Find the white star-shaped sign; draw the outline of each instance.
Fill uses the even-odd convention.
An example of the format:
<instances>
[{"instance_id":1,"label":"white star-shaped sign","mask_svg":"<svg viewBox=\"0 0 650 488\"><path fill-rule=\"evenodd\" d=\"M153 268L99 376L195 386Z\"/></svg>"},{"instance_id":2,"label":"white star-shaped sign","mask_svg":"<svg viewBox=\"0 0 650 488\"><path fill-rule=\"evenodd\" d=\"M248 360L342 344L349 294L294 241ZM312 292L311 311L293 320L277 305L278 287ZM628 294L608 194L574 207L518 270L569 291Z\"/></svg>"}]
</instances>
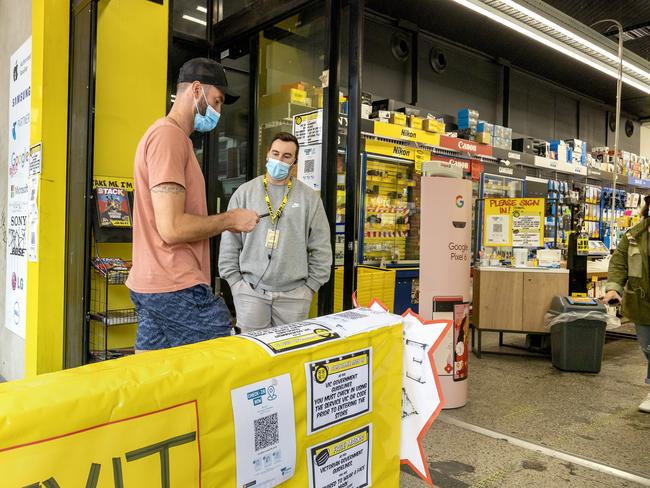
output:
<instances>
[{"instance_id":1,"label":"white star-shaped sign","mask_svg":"<svg viewBox=\"0 0 650 488\"><path fill-rule=\"evenodd\" d=\"M410 466L416 474L433 487L433 483L422 447L421 441L443 407L444 400L433 356L435 350L451 327L452 321L444 320L425 321L409 309L404 315L404 339L402 401L401 446L401 463Z\"/></svg>"}]
</instances>

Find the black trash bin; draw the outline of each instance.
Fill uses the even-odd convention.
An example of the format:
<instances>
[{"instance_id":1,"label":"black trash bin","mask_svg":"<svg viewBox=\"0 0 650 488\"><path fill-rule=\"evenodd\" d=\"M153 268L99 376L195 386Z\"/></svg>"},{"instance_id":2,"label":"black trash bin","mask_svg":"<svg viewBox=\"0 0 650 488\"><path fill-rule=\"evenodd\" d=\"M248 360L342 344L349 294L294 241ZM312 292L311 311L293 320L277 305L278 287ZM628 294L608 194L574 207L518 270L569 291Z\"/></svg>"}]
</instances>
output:
<instances>
[{"instance_id":1,"label":"black trash bin","mask_svg":"<svg viewBox=\"0 0 650 488\"><path fill-rule=\"evenodd\" d=\"M551 330L552 364L557 368L564 371L598 373L601 369L607 321L606 308L595 299L589 298L575 298L564 296L555 296L552 301L549 314L555 318Z\"/></svg>"}]
</instances>

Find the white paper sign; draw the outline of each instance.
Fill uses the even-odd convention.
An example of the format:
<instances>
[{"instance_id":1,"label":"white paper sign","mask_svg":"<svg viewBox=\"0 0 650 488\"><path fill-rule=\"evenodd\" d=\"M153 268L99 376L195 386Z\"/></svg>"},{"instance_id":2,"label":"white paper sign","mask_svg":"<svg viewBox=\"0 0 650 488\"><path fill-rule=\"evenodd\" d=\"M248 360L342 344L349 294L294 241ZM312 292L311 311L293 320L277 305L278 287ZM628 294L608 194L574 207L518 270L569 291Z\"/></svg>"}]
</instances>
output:
<instances>
[{"instance_id":1,"label":"white paper sign","mask_svg":"<svg viewBox=\"0 0 650 488\"><path fill-rule=\"evenodd\" d=\"M510 241L509 237L510 231L510 215L486 215L486 245L507 245Z\"/></svg>"},{"instance_id":2,"label":"white paper sign","mask_svg":"<svg viewBox=\"0 0 650 488\"><path fill-rule=\"evenodd\" d=\"M332 426L370 412L372 408L372 348L341 355L306 364L307 386L308 435L324 428Z\"/></svg>"},{"instance_id":3,"label":"white paper sign","mask_svg":"<svg viewBox=\"0 0 650 488\"><path fill-rule=\"evenodd\" d=\"M301 322L286 324L239 335L239 337L252 341L261 346L272 356L286 353L296 350L315 346L319 344L389 326L399 325L403 322L401 317L381 310L373 310L366 308L358 308Z\"/></svg>"},{"instance_id":4,"label":"white paper sign","mask_svg":"<svg viewBox=\"0 0 650 488\"><path fill-rule=\"evenodd\" d=\"M316 191L320 191L321 189L322 152L322 147L319 143L314 145L300 146L298 161L298 179Z\"/></svg>"},{"instance_id":5,"label":"white paper sign","mask_svg":"<svg viewBox=\"0 0 650 488\"><path fill-rule=\"evenodd\" d=\"M29 184L28 223L28 260L31 262L38 262L38 226L39 222L38 205L38 200L39 178L36 176L30 177Z\"/></svg>"},{"instance_id":6,"label":"white paper sign","mask_svg":"<svg viewBox=\"0 0 650 488\"><path fill-rule=\"evenodd\" d=\"M347 337L377 329L383 327L396 325L402 323L402 317L388 313L384 309L360 308L353 309L332 314L315 319L320 323L330 328L342 336Z\"/></svg>"},{"instance_id":7,"label":"white paper sign","mask_svg":"<svg viewBox=\"0 0 650 488\"><path fill-rule=\"evenodd\" d=\"M28 218L28 180L31 157L29 148L30 138L31 82L31 37L10 57L9 76L9 121L10 135L8 141L8 177L6 239L6 271L5 326L21 337L25 337L27 258Z\"/></svg>"},{"instance_id":8,"label":"white paper sign","mask_svg":"<svg viewBox=\"0 0 650 488\"><path fill-rule=\"evenodd\" d=\"M232 390L231 395L235 430L237 487L264 487L269 488L279 485L295 475L296 445L294 408L291 378L286 374Z\"/></svg>"},{"instance_id":9,"label":"white paper sign","mask_svg":"<svg viewBox=\"0 0 650 488\"><path fill-rule=\"evenodd\" d=\"M370 424L364 427L322 444L309 448L307 452L309 473L309 488L360 488L370 486L371 479L372 451L372 429Z\"/></svg>"},{"instance_id":10,"label":"white paper sign","mask_svg":"<svg viewBox=\"0 0 650 488\"><path fill-rule=\"evenodd\" d=\"M31 176L40 175L42 171L42 144L38 143L30 148L30 160L29 175Z\"/></svg>"},{"instance_id":11,"label":"white paper sign","mask_svg":"<svg viewBox=\"0 0 650 488\"><path fill-rule=\"evenodd\" d=\"M342 337L330 328L316 321L308 321L286 324L240 335L240 337L253 341L263 346L268 353L272 356L289 352L296 350L314 346L321 343L339 339Z\"/></svg>"},{"instance_id":12,"label":"white paper sign","mask_svg":"<svg viewBox=\"0 0 650 488\"><path fill-rule=\"evenodd\" d=\"M293 118L293 134L298 140L300 145L305 146L315 144L322 144L323 111L319 109L311 112L295 115Z\"/></svg>"},{"instance_id":13,"label":"white paper sign","mask_svg":"<svg viewBox=\"0 0 650 488\"><path fill-rule=\"evenodd\" d=\"M541 215L524 214L517 216L513 215L512 226L513 230L512 243L513 247L540 247L544 244L540 242L540 237Z\"/></svg>"}]
</instances>

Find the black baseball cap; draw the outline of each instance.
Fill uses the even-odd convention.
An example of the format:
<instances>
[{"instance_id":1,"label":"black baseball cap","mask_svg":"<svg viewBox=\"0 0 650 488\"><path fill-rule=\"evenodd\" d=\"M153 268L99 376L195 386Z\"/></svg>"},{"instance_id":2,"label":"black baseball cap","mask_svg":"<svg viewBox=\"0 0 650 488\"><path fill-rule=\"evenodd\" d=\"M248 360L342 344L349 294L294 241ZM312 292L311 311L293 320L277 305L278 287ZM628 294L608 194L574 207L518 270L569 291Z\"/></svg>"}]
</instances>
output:
<instances>
[{"instance_id":1,"label":"black baseball cap","mask_svg":"<svg viewBox=\"0 0 650 488\"><path fill-rule=\"evenodd\" d=\"M207 58L201 57L191 59L183 64L179 72L178 83L190 83L197 81L203 84L213 85L223 92L225 96L224 104L234 104L241 96L229 88L224 69L222 65L214 60Z\"/></svg>"}]
</instances>

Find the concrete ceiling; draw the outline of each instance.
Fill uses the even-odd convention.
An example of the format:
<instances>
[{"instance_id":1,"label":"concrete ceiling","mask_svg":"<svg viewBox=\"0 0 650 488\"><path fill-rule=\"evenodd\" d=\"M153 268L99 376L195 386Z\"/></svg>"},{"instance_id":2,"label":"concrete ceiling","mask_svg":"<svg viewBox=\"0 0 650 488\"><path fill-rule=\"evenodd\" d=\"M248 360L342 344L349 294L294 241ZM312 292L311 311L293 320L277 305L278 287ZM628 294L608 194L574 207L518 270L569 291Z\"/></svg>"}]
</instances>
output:
<instances>
[{"instance_id":1,"label":"concrete ceiling","mask_svg":"<svg viewBox=\"0 0 650 488\"><path fill-rule=\"evenodd\" d=\"M482 52L491 57L505 59L515 66L566 87L609 106L614 106L616 98L616 80L533 40L501 25L450 0L367 0L366 5L371 10L396 19L402 19L416 24L421 29L454 42ZM638 25L650 20L650 0L547 0L548 3L583 23L589 24L596 20L611 17L621 19L625 26ZM624 85L622 100L622 111L639 119L650 118L650 96L634 88ZM633 49L640 56L648 59L647 38L626 43L626 48Z\"/></svg>"}]
</instances>

